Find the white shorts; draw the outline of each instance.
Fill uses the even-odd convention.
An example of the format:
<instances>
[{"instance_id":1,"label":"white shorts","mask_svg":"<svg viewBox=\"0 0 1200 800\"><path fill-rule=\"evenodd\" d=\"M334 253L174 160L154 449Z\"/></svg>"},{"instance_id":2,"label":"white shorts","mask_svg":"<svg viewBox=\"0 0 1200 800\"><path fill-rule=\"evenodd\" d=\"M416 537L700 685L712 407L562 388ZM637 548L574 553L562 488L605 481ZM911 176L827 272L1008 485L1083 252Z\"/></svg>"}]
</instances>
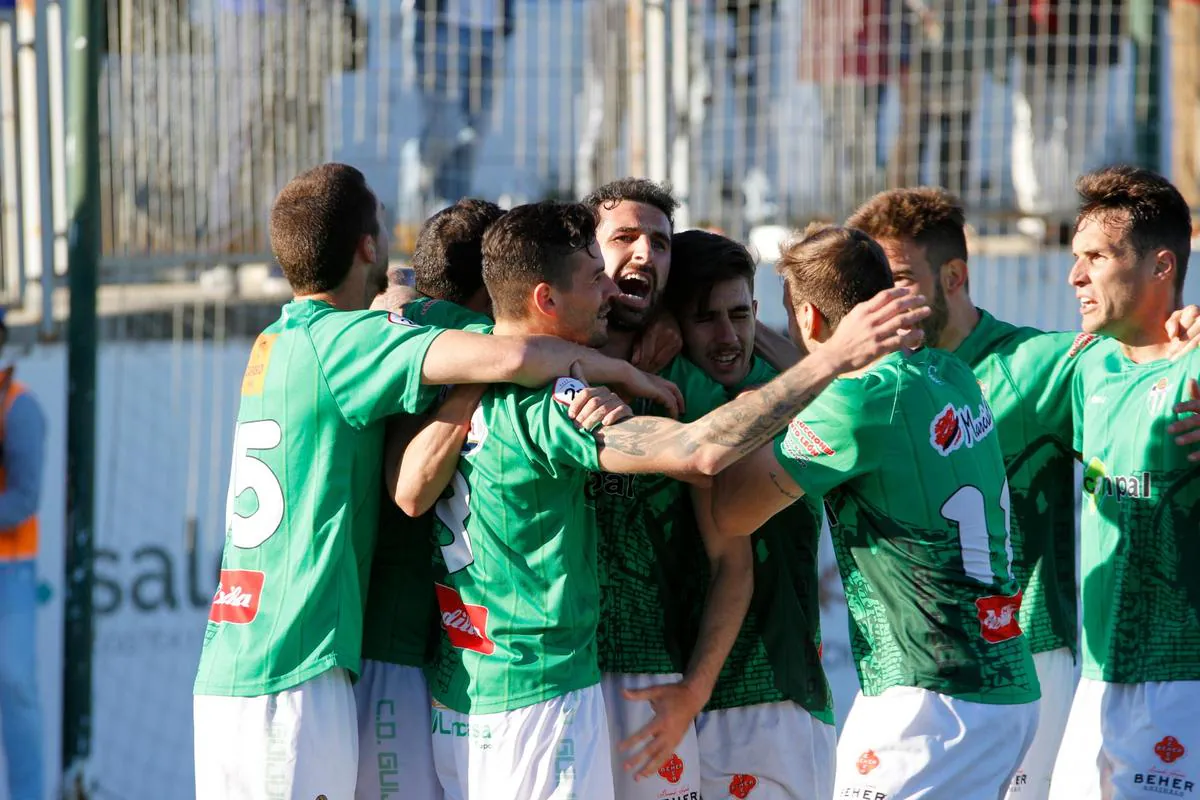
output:
<instances>
[{"instance_id":1,"label":"white shorts","mask_svg":"<svg viewBox=\"0 0 1200 800\"><path fill-rule=\"evenodd\" d=\"M904 800L911 797L926 800L995 800L1002 797L1034 738L1038 717L1038 702L1016 705L992 705L966 701L914 687L894 687L873 698L858 694L850 711L838 745L834 798L853 798L857 800Z\"/></svg>"},{"instance_id":2,"label":"white shorts","mask_svg":"<svg viewBox=\"0 0 1200 800\"><path fill-rule=\"evenodd\" d=\"M816 719L799 705L790 701L711 711L701 714L696 723L701 758L703 800L815 800L826 800L832 795L836 760L836 729Z\"/></svg>"},{"instance_id":3,"label":"white shorts","mask_svg":"<svg viewBox=\"0 0 1200 800\"><path fill-rule=\"evenodd\" d=\"M1076 682L1076 669L1071 652L1067 647L1034 654L1033 658L1041 688L1041 699L1039 703L1039 720L1036 734L1025 758L1014 777L1005 796L1006 800L1047 800L1056 756L1064 735Z\"/></svg>"},{"instance_id":4,"label":"white shorts","mask_svg":"<svg viewBox=\"0 0 1200 800\"><path fill-rule=\"evenodd\" d=\"M360 679L354 686L359 728L359 763L355 800L442 800L443 794L434 770L430 729L430 700L423 672L420 668L364 659Z\"/></svg>"},{"instance_id":5,"label":"white shorts","mask_svg":"<svg viewBox=\"0 0 1200 800\"><path fill-rule=\"evenodd\" d=\"M431 698L432 757L438 781L443 791L445 800L466 800L466 780L469 750L469 720L468 715L452 710Z\"/></svg>"},{"instance_id":6,"label":"white shorts","mask_svg":"<svg viewBox=\"0 0 1200 800\"><path fill-rule=\"evenodd\" d=\"M1077 688L1065 735L1055 764L1050 797L1054 800L1151 800L1158 798L1200 798L1200 682L1158 682L1138 684L1114 684L1082 678Z\"/></svg>"},{"instance_id":7,"label":"white shorts","mask_svg":"<svg viewBox=\"0 0 1200 800\"><path fill-rule=\"evenodd\" d=\"M461 715L446 709L440 719L435 705L434 759L448 798L467 800L614 800L609 751L609 738L600 686L596 685L520 709L489 714ZM465 738L460 733L464 719L470 729ZM449 729L450 734L438 734L438 729Z\"/></svg>"},{"instance_id":8,"label":"white shorts","mask_svg":"<svg viewBox=\"0 0 1200 800\"><path fill-rule=\"evenodd\" d=\"M196 800L312 800L322 795L329 800L349 800L353 797L358 765L358 725L353 692L347 671L337 667L290 689L274 694L249 697L198 695L194 698Z\"/></svg>"},{"instance_id":9,"label":"white shorts","mask_svg":"<svg viewBox=\"0 0 1200 800\"><path fill-rule=\"evenodd\" d=\"M623 689L636 690L680 681L683 677L678 674L639 674L605 673L601 681L611 740L611 765L616 800L699 800L701 789L701 761L695 726L690 724L671 758L658 771L657 775L635 781L634 773L624 770L624 764L636 751L620 752L619 744L651 721L655 714L648 701L629 701L623 694Z\"/></svg>"}]
</instances>

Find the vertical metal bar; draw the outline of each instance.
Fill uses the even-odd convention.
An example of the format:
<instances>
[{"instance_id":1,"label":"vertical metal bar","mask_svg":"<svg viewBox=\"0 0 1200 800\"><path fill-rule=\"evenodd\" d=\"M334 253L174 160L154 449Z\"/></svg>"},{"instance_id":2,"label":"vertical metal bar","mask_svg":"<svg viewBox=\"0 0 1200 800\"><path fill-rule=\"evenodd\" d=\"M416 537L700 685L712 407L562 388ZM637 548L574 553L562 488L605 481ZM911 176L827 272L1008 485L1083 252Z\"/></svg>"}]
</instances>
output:
<instances>
[{"instance_id":1,"label":"vertical metal bar","mask_svg":"<svg viewBox=\"0 0 1200 800\"><path fill-rule=\"evenodd\" d=\"M648 0L646 11L646 115L648 136L647 143L647 176L656 181L665 181L668 177L668 117L667 70L668 48L665 0Z\"/></svg>"},{"instance_id":2,"label":"vertical metal bar","mask_svg":"<svg viewBox=\"0 0 1200 800\"><path fill-rule=\"evenodd\" d=\"M645 176L647 171L647 124L646 91L645 0L629 0L626 19L629 84L629 173L636 176Z\"/></svg>"},{"instance_id":3,"label":"vertical metal bar","mask_svg":"<svg viewBox=\"0 0 1200 800\"><path fill-rule=\"evenodd\" d=\"M680 203L675 219L677 229L687 228L691 223L691 175L690 138L692 124L690 102L691 87L690 54L692 39L689 28L689 0L671 0L671 77L674 118L670 171L670 179L675 196Z\"/></svg>"},{"instance_id":4,"label":"vertical metal bar","mask_svg":"<svg viewBox=\"0 0 1200 800\"><path fill-rule=\"evenodd\" d=\"M17 300L23 300L25 293L25 282L32 277L40 277L45 270L42 247L43 210L42 173L45 140L41 137L40 124L42 118L38 85L38 67L36 53L36 24L37 10L33 0L19 0L16 5L16 61L18 138L23 168L20 174L21 215L24 274L15 288Z\"/></svg>"},{"instance_id":5,"label":"vertical metal bar","mask_svg":"<svg viewBox=\"0 0 1200 800\"><path fill-rule=\"evenodd\" d=\"M12 12L0 14L0 159L0 228L0 261L4 268L0 278L0 294L20 291L23 284L23 251L22 246L20 182L21 164L18 134L15 58L15 28Z\"/></svg>"}]
</instances>

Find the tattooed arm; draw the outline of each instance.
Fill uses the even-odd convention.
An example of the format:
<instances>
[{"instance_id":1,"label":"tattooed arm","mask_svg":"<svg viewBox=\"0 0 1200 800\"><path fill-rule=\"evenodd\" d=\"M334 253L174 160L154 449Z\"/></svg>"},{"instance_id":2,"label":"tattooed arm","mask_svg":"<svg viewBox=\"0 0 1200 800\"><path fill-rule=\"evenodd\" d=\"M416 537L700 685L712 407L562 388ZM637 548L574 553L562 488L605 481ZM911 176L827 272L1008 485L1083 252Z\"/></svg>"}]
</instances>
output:
<instances>
[{"instance_id":1,"label":"tattooed arm","mask_svg":"<svg viewBox=\"0 0 1200 800\"><path fill-rule=\"evenodd\" d=\"M771 444L767 444L725 471L714 480L712 491L712 519L720 533L727 536L748 536L772 517L798 500L805 493L779 462Z\"/></svg>"},{"instance_id":2,"label":"tattooed arm","mask_svg":"<svg viewBox=\"0 0 1200 800\"><path fill-rule=\"evenodd\" d=\"M906 294L904 289L889 289L852 309L822 346L764 386L746 393L694 422L685 425L668 419L634 417L602 430L597 435L600 465L605 471L617 473L665 473L684 479L715 475L773 438L837 376L867 366L885 354L920 343L922 333L914 326L929 313L922 296Z\"/></svg>"}]
</instances>

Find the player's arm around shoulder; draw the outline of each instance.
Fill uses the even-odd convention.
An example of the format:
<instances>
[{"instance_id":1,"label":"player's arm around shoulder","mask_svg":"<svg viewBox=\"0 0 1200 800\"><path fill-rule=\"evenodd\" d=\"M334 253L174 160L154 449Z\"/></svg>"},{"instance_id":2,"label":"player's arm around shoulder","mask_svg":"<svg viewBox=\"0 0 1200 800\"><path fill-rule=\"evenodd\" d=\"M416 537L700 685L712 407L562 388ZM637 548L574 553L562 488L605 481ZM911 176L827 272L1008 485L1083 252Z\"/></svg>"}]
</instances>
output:
<instances>
[{"instance_id":1,"label":"player's arm around shoulder","mask_svg":"<svg viewBox=\"0 0 1200 800\"><path fill-rule=\"evenodd\" d=\"M775 515L795 502L805 493L779 461L774 443L769 443L758 448L754 453L723 471L714 479L712 492L711 513L714 532L723 537L747 537Z\"/></svg>"}]
</instances>

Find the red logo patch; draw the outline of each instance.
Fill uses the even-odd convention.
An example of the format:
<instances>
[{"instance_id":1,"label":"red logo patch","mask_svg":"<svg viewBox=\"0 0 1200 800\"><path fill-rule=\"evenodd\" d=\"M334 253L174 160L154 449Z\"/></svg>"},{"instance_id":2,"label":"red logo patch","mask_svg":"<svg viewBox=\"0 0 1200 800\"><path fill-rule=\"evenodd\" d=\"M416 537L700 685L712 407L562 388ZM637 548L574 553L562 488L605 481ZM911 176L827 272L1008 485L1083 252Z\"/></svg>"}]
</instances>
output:
<instances>
[{"instance_id":1,"label":"red logo patch","mask_svg":"<svg viewBox=\"0 0 1200 800\"><path fill-rule=\"evenodd\" d=\"M659 768L658 773L660 777L672 784L676 784L681 780L684 770L684 763L678 755L673 753L669 759Z\"/></svg>"},{"instance_id":2,"label":"red logo patch","mask_svg":"<svg viewBox=\"0 0 1200 800\"><path fill-rule=\"evenodd\" d=\"M1098 338L1095 335L1087 333L1079 333L1075 338L1072 345L1067 354L1068 358L1075 356Z\"/></svg>"},{"instance_id":3,"label":"red logo patch","mask_svg":"<svg viewBox=\"0 0 1200 800\"><path fill-rule=\"evenodd\" d=\"M989 643L998 643L1014 638L1022 633L1018 619L1018 614L1022 600L1022 591L1013 596L991 596L979 598L975 601L980 627L981 636Z\"/></svg>"},{"instance_id":4,"label":"red logo patch","mask_svg":"<svg viewBox=\"0 0 1200 800\"><path fill-rule=\"evenodd\" d=\"M836 451L825 442L806 424L799 420L794 419L789 424L789 430L797 440L811 456L823 455L828 456L835 455Z\"/></svg>"},{"instance_id":5,"label":"red logo patch","mask_svg":"<svg viewBox=\"0 0 1200 800\"><path fill-rule=\"evenodd\" d=\"M1186 752L1186 748L1173 736L1166 736L1160 742L1155 745L1154 751L1164 763L1171 764L1184 756Z\"/></svg>"},{"instance_id":6,"label":"red logo patch","mask_svg":"<svg viewBox=\"0 0 1200 800\"><path fill-rule=\"evenodd\" d=\"M213 598L209 619L213 622L227 622L233 624L248 624L256 618L259 609L261 592L265 581L265 575L262 571L244 570L221 570L218 588Z\"/></svg>"},{"instance_id":7,"label":"red logo patch","mask_svg":"<svg viewBox=\"0 0 1200 800\"><path fill-rule=\"evenodd\" d=\"M735 774L731 779L728 790L731 795L741 800L745 800L757 784L757 780L755 776L747 774Z\"/></svg>"},{"instance_id":8,"label":"red logo patch","mask_svg":"<svg viewBox=\"0 0 1200 800\"><path fill-rule=\"evenodd\" d=\"M961 442L963 433L960 421L952 405L947 405L941 413L937 415L931 424L931 444L943 455L947 455L955 449Z\"/></svg>"},{"instance_id":9,"label":"red logo patch","mask_svg":"<svg viewBox=\"0 0 1200 800\"><path fill-rule=\"evenodd\" d=\"M489 655L495 651L495 643L487 637L486 633L489 610L485 606L465 604L456 589L435 583L435 589L441 615L442 625L446 632L452 646Z\"/></svg>"},{"instance_id":10,"label":"red logo patch","mask_svg":"<svg viewBox=\"0 0 1200 800\"><path fill-rule=\"evenodd\" d=\"M872 750L866 750L859 758L856 764L857 770L861 775L866 775L874 769L879 766L880 760Z\"/></svg>"}]
</instances>

